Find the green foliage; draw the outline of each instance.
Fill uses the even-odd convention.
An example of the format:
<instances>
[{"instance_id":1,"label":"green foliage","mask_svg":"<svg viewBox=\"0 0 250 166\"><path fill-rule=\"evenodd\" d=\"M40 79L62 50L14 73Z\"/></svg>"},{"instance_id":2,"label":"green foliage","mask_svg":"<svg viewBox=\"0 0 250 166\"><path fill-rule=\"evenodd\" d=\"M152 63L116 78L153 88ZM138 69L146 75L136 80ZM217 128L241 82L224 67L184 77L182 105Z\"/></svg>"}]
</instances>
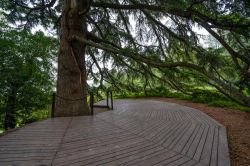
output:
<instances>
[{"instance_id":1,"label":"green foliage","mask_svg":"<svg viewBox=\"0 0 250 166\"><path fill-rule=\"evenodd\" d=\"M15 117L15 124L20 125L31 122L39 116L30 116L34 113L32 112L44 109L50 102L51 94L54 87L54 66L58 43L54 38L46 37L41 31L34 34L24 30L20 31L10 28L6 28L0 27L0 65L0 73L1 77L0 82L0 111L1 115L0 124L0 128L2 128L4 124L3 123L9 107L11 107ZM16 101L10 101L14 99Z\"/></svg>"},{"instance_id":2,"label":"green foliage","mask_svg":"<svg viewBox=\"0 0 250 166\"><path fill-rule=\"evenodd\" d=\"M50 117L51 111L50 112L51 108L49 108L45 107L45 109L33 111L26 119L23 119L25 120L20 123L22 124L31 123L37 121L43 120L49 117Z\"/></svg>"},{"instance_id":3,"label":"green foliage","mask_svg":"<svg viewBox=\"0 0 250 166\"><path fill-rule=\"evenodd\" d=\"M208 103L219 99L222 100L229 100L221 94L216 91L212 90L197 89L199 90L195 90L193 93L192 98L193 96L193 101L199 102L202 103Z\"/></svg>"},{"instance_id":4,"label":"green foliage","mask_svg":"<svg viewBox=\"0 0 250 166\"><path fill-rule=\"evenodd\" d=\"M209 102L210 107L211 106L224 107L235 107L240 106L236 103L231 101L223 100L216 100L214 101Z\"/></svg>"},{"instance_id":5,"label":"green foliage","mask_svg":"<svg viewBox=\"0 0 250 166\"><path fill-rule=\"evenodd\" d=\"M159 93L159 91L151 90L151 92L150 90L146 96L145 93L137 92L139 93L130 93L128 92L120 94L115 96L115 98L140 98L155 97L174 98L184 100L190 100L195 102L200 103L208 104L209 106L222 107L235 109L243 111L250 111L250 108L242 106L235 102L225 97L221 94L213 90L196 90L196 91L195 95L184 95L183 93L167 91L163 91Z\"/></svg>"},{"instance_id":6,"label":"green foliage","mask_svg":"<svg viewBox=\"0 0 250 166\"><path fill-rule=\"evenodd\" d=\"M197 102L208 103L219 106L234 106L234 103L225 96L229 96L249 106L250 88L250 76L249 69L250 61L249 44L250 21L249 16L250 10L248 1L229 1L225 0L217 1L171 0L167 1L157 0L145 1L141 0L127 1L100 1L93 1L87 16L87 23L94 35L102 40L97 44L103 44L107 47L122 48L119 55L91 47L87 47L87 54L92 54L96 59L87 56L86 63L89 78L96 84L103 85L103 79L107 87L111 86L123 97L157 96L190 99ZM30 33L24 32L7 32L12 34L1 43L1 51L8 55L0 62L6 66L4 78L7 81L1 81L1 87L6 87L2 93L0 109L4 110L7 100L6 96L14 86L23 91L17 94L19 103L25 103L18 110L18 114L22 115L29 110L41 109L46 104L51 88L47 88L41 84L52 77L47 75L50 67L36 72L30 78L30 73L36 71L41 61L33 56L38 53L32 47L38 48L39 52L47 53L47 50L39 50L47 44L54 45L50 41L46 42L42 39L34 40L26 37ZM14 1L2 0L1 6L9 22L20 24L28 30L40 23L46 27L52 26L59 27L57 21L62 12L64 1L44 1L36 0L32 1L24 0ZM112 7L120 4L132 6L136 3L143 4L141 9L127 10L112 9ZM161 8L157 11L143 8L148 5ZM211 35L202 35L197 31L197 27L202 31L207 30ZM210 48L200 42L209 37ZM184 63L190 65L176 66L171 64ZM94 6L95 2L99 3L100 7ZM102 3L112 5L102 7ZM147 59L149 63L145 62L142 58ZM36 84L32 79L39 80ZM39 103L36 96L40 96ZM137 58L132 58L135 53ZM111 69L107 68L112 63ZM99 100L104 94L100 94ZM130 23L135 22L135 26ZM171 67L161 67L166 65Z\"/></svg>"},{"instance_id":7,"label":"green foliage","mask_svg":"<svg viewBox=\"0 0 250 166\"><path fill-rule=\"evenodd\" d=\"M247 112L250 112L250 108L248 107L242 106L237 103L234 102L229 100L216 100L214 101L213 101L207 104L210 106L221 107L222 107L235 109Z\"/></svg>"},{"instance_id":8,"label":"green foliage","mask_svg":"<svg viewBox=\"0 0 250 166\"><path fill-rule=\"evenodd\" d=\"M191 99L191 97L183 94L181 93L175 92L171 92L167 91L163 92L164 91L160 92L160 93L154 90L150 90L152 91L148 91L147 94L143 93L144 92L132 93L126 92L121 94L115 93L116 94L115 98L133 98L150 97L157 97L174 98L183 99L183 100L187 99Z\"/></svg>"}]
</instances>

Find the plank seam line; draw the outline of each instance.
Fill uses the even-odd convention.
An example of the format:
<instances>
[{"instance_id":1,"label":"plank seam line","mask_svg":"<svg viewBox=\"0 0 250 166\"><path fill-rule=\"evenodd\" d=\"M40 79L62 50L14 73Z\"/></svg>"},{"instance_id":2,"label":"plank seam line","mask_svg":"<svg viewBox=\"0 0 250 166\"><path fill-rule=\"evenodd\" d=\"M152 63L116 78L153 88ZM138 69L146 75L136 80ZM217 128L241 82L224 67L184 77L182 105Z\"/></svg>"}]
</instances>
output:
<instances>
[{"instance_id":1,"label":"plank seam line","mask_svg":"<svg viewBox=\"0 0 250 166\"><path fill-rule=\"evenodd\" d=\"M175 130L172 134L172 136L174 136L173 140L171 141L170 145L166 145L167 148L171 149L173 148L169 148L173 142L177 140L177 144L178 142L177 138L178 140L178 138L181 134L182 136L183 131L184 131L188 128L190 128L188 127L192 124L190 123L185 124L187 123L182 124L185 125L184 127L182 126L181 125L179 130ZM168 141L169 141L170 138L168 138L170 137L166 138L162 144L164 144Z\"/></svg>"},{"instance_id":2,"label":"plank seam line","mask_svg":"<svg viewBox=\"0 0 250 166\"><path fill-rule=\"evenodd\" d=\"M107 123L114 125L112 126L116 126L116 127L128 132L132 134L133 135L138 136L136 137L142 138L150 142L154 143L159 146L164 148L165 149L169 151L171 151L177 154L188 158L192 160L196 161L200 163L200 161L198 161L195 159L191 157L186 155L187 154L181 154L181 153L174 150L168 148L160 144L159 144L153 140L149 139L146 138L135 133L129 131L129 130L122 128L119 126L111 122L105 120L99 117L97 117Z\"/></svg>"},{"instance_id":3,"label":"plank seam line","mask_svg":"<svg viewBox=\"0 0 250 166\"><path fill-rule=\"evenodd\" d=\"M65 137L68 130L72 122L73 118L74 117L71 117L69 123L68 121L68 125L67 125L62 137L57 149L52 159L52 161L50 165L51 166L53 166L54 161L56 157L56 156L58 153L62 145L64 138Z\"/></svg>"},{"instance_id":4,"label":"plank seam line","mask_svg":"<svg viewBox=\"0 0 250 166\"><path fill-rule=\"evenodd\" d=\"M118 155L114 156L117 157L117 156L121 158L115 158L114 160L108 161L104 161L107 159L113 158L113 156L103 159L95 161L92 161L86 164L87 165L96 163L100 162L102 163L97 165L103 165L109 163L113 163L111 162L117 161L121 159L125 159L124 158L132 156L141 152L137 152L137 150L138 149L135 149L127 152L123 152L121 151L122 153ZM158 146L156 145L149 145L151 146L140 147L138 150L145 149L147 150L151 150L156 148ZM127 156L125 155L128 154Z\"/></svg>"},{"instance_id":5,"label":"plank seam line","mask_svg":"<svg viewBox=\"0 0 250 166\"><path fill-rule=\"evenodd\" d=\"M215 144L214 140L215 142L215 134L216 130L217 129L213 128L213 132L212 145L210 153L211 155L210 154L209 164L207 165L211 165L212 155L213 157L213 151Z\"/></svg>"},{"instance_id":6,"label":"plank seam line","mask_svg":"<svg viewBox=\"0 0 250 166\"><path fill-rule=\"evenodd\" d=\"M82 161L83 160L89 160L90 158L90 160L97 157L101 157L106 155L113 154L119 152L121 152L125 149L127 149L131 148L131 145L127 146L125 146L124 149L114 150L116 151L106 151L109 153L105 154L107 152L98 153L100 154L95 154L83 157L81 160L76 159L79 161L77 161L72 163L77 163ZM142 142L144 141L138 142L140 145L139 146L144 143ZM69 161L76 160L74 159L70 159L72 160L67 160L67 163ZM60 163L62 163L61 161ZM89 158L86 158L87 157Z\"/></svg>"}]
</instances>

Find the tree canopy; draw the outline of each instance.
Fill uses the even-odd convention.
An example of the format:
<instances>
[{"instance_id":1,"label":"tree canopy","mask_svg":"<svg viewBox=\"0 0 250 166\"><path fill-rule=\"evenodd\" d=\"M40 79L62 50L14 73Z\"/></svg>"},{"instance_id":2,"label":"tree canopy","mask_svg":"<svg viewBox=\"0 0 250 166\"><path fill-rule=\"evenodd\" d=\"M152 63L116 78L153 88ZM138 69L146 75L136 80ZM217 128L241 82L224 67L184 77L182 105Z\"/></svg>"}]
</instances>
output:
<instances>
[{"instance_id":1,"label":"tree canopy","mask_svg":"<svg viewBox=\"0 0 250 166\"><path fill-rule=\"evenodd\" d=\"M57 42L54 38L45 37L41 31L34 34L24 30L19 31L14 29L2 22L0 29L0 70L1 79L0 80L0 111L1 115L0 128L6 127L5 129L26 123L34 121L33 117L31 116L32 112L46 108L50 102L50 97L54 87L54 69L55 57L57 50Z\"/></svg>"},{"instance_id":2,"label":"tree canopy","mask_svg":"<svg viewBox=\"0 0 250 166\"><path fill-rule=\"evenodd\" d=\"M86 0L84 10L79 7L78 14L87 16L84 21L87 25L87 30L84 35L76 34L69 36L69 41L79 41L88 46L86 49L86 63L88 79L93 80L102 87L107 84L118 90L124 90L135 91L149 88L154 89L158 87L163 87L167 89L174 89L187 94L192 95L196 93L197 87L201 87L208 86L214 88L229 98L238 102L244 105L250 106L250 43L249 39L250 35L250 11L249 2L245 0L224 0L216 1L194 0L98 0ZM28 29L36 25L41 24L46 27L51 27L60 32L60 21L63 11L63 6L69 2L73 3L76 1L38 0L29 1L27 0L4 0L1 6L4 11L6 16L11 23L16 23L21 27ZM211 40L217 43L218 47L211 47L201 42L206 37L198 32L205 29L209 34ZM142 85L138 85L138 79L142 80Z\"/></svg>"}]
</instances>

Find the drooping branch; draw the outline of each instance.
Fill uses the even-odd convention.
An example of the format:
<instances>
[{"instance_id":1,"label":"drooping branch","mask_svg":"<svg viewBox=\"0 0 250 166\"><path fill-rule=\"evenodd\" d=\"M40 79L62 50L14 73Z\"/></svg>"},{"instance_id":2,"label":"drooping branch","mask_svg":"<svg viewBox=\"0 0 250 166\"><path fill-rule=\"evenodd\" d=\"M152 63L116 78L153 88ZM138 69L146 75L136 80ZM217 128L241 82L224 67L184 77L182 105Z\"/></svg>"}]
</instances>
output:
<instances>
[{"instance_id":1,"label":"drooping branch","mask_svg":"<svg viewBox=\"0 0 250 166\"><path fill-rule=\"evenodd\" d=\"M88 52L92 59L98 69L101 76L101 78L99 82L100 82L100 86L98 86L102 88L103 87L103 83L104 77L103 72L96 58L95 59L95 55L90 51L88 51Z\"/></svg>"},{"instance_id":2,"label":"drooping branch","mask_svg":"<svg viewBox=\"0 0 250 166\"><path fill-rule=\"evenodd\" d=\"M19 0L10 0L10 3L14 5L18 6L22 8L30 10L30 11L43 10L47 8L50 8L54 6L57 0L52 0L48 3L46 5L45 0L42 0L42 5L35 6L33 7L29 7L28 4L21 3Z\"/></svg>"},{"instance_id":3,"label":"drooping branch","mask_svg":"<svg viewBox=\"0 0 250 166\"><path fill-rule=\"evenodd\" d=\"M128 50L121 48L120 49L114 48L110 46L104 45L100 45L90 41L78 35L73 35L71 40L77 40L87 45L91 46L110 52L114 53L115 56L117 54L122 55L128 57L136 61L137 61L148 64L149 65L156 68L171 68L182 67L194 70L204 75L213 81L217 84L224 89L227 89L231 94L237 98L240 98L246 105L250 105L250 99L241 93L235 88L225 83L217 78L212 74L208 72L203 68L197 65L186 62L175 62L169 63L157 62L142 55L136 52L131 52L133 51L128 52Z\"/></svg>"},{"instance_id":4,"label":"drooping branch","mask_svg":"<svg viewBox=\"0 0 250 166\"><path fill-rule=\"evenodd\" d=\"M244 56L237 52L233 50L234 49L230 47L225 40L214 31L212 30L206 22L200 22L200 26L201 25L214 37L219 41L230 54L230 55L238 58L242 60L242 61L247 63L250 64L250 57L248 57Z\"/></svg>"},{"instance_id":5,"label":"drooping branch","mask_svg":"<svg viewBox=\"0 0 250 166\"><path fill-rule=\"evenodd\" d=\"M132 10L145 9L155 11L164 11L165 8L161 6L154 5L142 4L126 4L126 5L114 3L97 2L93 2L92 5L94 7L108 8L112 9L125 10Z\"/></svg>"},{"instance_id":6,"label":"drooping branch","mask_svg":"<svg viewBox=\"0 0 250 166\"><path fill-rule=\"evenodd\" d=\"M198 18L210 23L213 24L214 27L219 28L230 30L235 30L238 28L249 28L250 24L250 21L242 18L242 20L237 22L232 21L234 20L229 20L225 21L225 19L221 18L222 19L214 18L210 17L192 8L182 9L175 7L175 8L171 6L170 8L164 6L156 5L158 4L153 5L143 4L138 3L135 1L130 1L134 3L132 4L121 4L113 3L97 2L93 2L92 5L94 7L108 8L118 10L145 10L169 13L170 14L174 15L188 19L194 19Z\"/></svg>"},{"instance_id":7,"label":"drooping branch","mask_svg":"<svg viewBox=\"0 0 250 166\"><path fill-rule=\"evenodd\" d=\"M191 68L195 70L203 71L204 69L196 65L186 62L179 62L167 63L157 62L146 57L138 53L132 52L128 52L128 50L120 48L120 49L115 48L102 44L104 45L100 45L96 43L90 41L84 38L77 35L73 35L71 40L74 39L79 41L83 43L100 49L117 54L123 55L132 59L137 60L135 61L140 61L147 64L151 65L153 67L173 68L178 67L184 67Z\"/></svg>"}]
</instances>

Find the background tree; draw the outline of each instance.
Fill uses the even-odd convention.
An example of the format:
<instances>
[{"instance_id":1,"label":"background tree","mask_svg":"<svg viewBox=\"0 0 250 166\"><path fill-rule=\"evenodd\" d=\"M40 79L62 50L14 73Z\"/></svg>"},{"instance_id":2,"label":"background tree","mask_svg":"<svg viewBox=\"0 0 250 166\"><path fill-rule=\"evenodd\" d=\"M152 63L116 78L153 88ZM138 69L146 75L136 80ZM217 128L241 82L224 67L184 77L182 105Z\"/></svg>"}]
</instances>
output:
<instances>
[{"instance_id":1,"label":"background tree","mask_svg":"<svg viewBox=\"0 0 250 166\"><path fill-rule=\"evenodd\" d=\"M33 121L31 114L32 112L46 108L50 102L50 98L54 85L54 77L53 73L55 60L57 49L57 41L54 39L49 37L45 37L42 32L38 32L34 35L29 32L24 30L20 31L15 30L8 26L2 23L0 31L0 77L1 75L0 84L0 95L1 129L3 126L6 130L9 128L14 128L17 124L19 125Z\"/></svg>"}]
</instances>

